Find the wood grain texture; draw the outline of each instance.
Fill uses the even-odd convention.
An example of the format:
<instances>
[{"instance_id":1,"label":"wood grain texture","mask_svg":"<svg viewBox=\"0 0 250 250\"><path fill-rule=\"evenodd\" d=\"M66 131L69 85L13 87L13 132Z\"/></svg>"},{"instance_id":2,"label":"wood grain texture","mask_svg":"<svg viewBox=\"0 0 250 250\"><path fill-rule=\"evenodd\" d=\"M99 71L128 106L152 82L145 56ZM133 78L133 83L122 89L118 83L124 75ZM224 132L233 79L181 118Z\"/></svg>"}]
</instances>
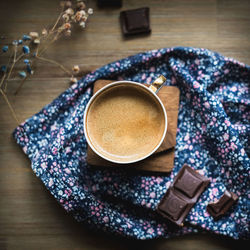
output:
<instances>
[{"instance_id":1,"label":"wood grain texture","mask_svg":"<svg viewBox=\"0 0 250 250\"><path fill-rule=\"evenodd\" d=\"M75 28L71 38L63 38L51 47L47 52L46 56L62 63L70 69L74 64L79 64L81 71L80 76L114 60L147 50L165 47L182 46L203 47L219 52L228 57L232 57L250 65L250 0L124 0L122 9L97 9L95 1L88 0L89 5L94 8L94 13L85 31ZM156 240L139 242L91 232L85 226L78 223L72 218L59 206L32 172L29 161L12 138L11 134L16 125L9 112L1 96L0 99L0 249L117 249L183 249L187 250L210 249L244 249L242 241L234 241L225 237L208 234L191 235L167 240ZM35 73L31 79L27 81L18 96L14 97L13 94L18 85L18 79L14 77L9 84L8 95L17 113L20 120L24 120L40 110L45 105L50 102L69 86L68 79L62 71L53 65L46 63L37 63ZM22 36L30 31L38 31L55 21L58 11L58 1L44 0L1 1L0 10L0 36L5 35L6 39L0 39L0 46ZM118 20L120 10L143 7L149 5L152 33L148 36L137 36L126 39L122 37ZM0 55L0 66L4 62L4 57Z\"/></svg>"},{"instance_id":2,"label":"wood grain texture","mask_svg":"<svg viewBox=\"0 0 250 250\"><path fill-rule=\"evenodd\" d=\"M126 167L131 170L142 171L147 171L164 172L168 173L173 169L174 163L174 147L176 144L176 135L178 115L179 105L179 95L180 91L177 87L169 86L163 86L157 94L161 100L166 110L168 123L167 132L166 136L162 144L152 156L140 161L133 164L116 164L108 161L100 157L89 147L87 151L87 162L91 165L96 166L100 166L100 170L104 167ZM108 84L112 82L108 80L99 80L94 83L93 94Z\"/></svg>"}]
</instances>

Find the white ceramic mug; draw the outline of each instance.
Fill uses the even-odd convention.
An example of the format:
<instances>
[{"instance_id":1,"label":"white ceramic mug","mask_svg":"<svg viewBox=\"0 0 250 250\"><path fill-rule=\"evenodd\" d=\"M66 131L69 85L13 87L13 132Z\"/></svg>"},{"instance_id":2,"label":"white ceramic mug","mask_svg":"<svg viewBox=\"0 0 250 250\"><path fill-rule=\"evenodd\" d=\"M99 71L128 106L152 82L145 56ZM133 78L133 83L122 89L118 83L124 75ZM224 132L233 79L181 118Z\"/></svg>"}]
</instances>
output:
<instances>
[{"instance_id":1,"label":"white ceramic mug","mask_svg":"<svg viewBox=\"0 0 250 250\"><path fill-rule=\"evenodd\" d=\"M114 163L123 164L128 164L136 162L144 159L148 157L154 153L158 149L162 143L166 135L167 129L167 114L164 105L160 99L157 95L157 93L162 86L166 79L164 76L160 76L148 87L140 83L135 82L131 81L117 81L109 84L102 88L93 95L89 101L86 107L84 114L84 131L86 139L88 144L95 153L104 159ZM89 129L87 123L88 116L90 108L94 101L102 95L114 87L118 88L122 86L129 86L129 85L137 88L141 88L148 93L146 94L145 92L145 98L154 97L154 101L158 103L161 110L164 115L163 123L164 129L160 131L163 131L158 144L153 146L152 150L144 154L146 155L141 155L137 158L122 157L117 155L117 157L112 153L112 157L103 152L94 145L95 144L88 132ZM149 93L152 97L149 97Z\"/></svg>"}]
</instances>

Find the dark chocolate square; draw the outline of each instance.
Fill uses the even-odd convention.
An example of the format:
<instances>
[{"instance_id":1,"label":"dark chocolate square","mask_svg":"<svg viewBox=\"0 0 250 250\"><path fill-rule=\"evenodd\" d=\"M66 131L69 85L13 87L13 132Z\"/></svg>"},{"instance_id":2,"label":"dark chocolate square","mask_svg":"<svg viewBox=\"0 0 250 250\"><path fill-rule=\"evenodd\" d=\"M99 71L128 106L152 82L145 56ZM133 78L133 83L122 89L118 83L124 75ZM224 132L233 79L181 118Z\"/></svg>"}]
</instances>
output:
<instances>
[{"instance_id":1,"label":"dark chocolate square","mask_svg":"<svg viewBox=\"0 0 250 250\"><path fill-rule=\"evenodd\" d=\"M177 178L174 184L174 187L178 189L185 194L190 198L194 197L196 193L199 189L203 182L202 180L192 173L191 173L190 169L186 168L185 168L182 174L179 178Z\"/></svg>"},{"instance_id":2,"label":"dark chocolate square","mask_svg":"<svg viewBox=\"0 0 250 250\"><path fill-rule=\"evenodd\" d=\"M164 217L172 221L177 225L182 226L185 219L189 212L209 183L210 182L208 178L200 174L189 166L185 164L183 166L175 177L173 182L164 196L157 207L157 212ZM206 209L211 210L209 207Z\"/></svg>"},{"instance_id":3,"label":"dark chocolate square","mask_svg":"<svg viewBox=\"0 0 250 250\"><path fill-rule=\"evenodd\" d=\"M172 189L169 189L169 190L159 206L158 207L159 210L164 213L175 221L179 219L187 205L188 205L186 201L177 196Z\"/></svg>"},{"instance_id":4,"label":"dark chocolate square","mask_svg":"<svg viewBox=\"0 0 250 250\"><path fill-rule=\"evenodd\" d=\"M102 8L105 7L117 7L117 8L122 6L122 0L98 0L97 3L98 3L98 7Z\"/></svg>"},{"instance_id":5,"label":"dark chocolate square","mask_svg":"<svg viewBox=\"0 0 250 250\"><path fill-rule=\"evenodd\" d=\"M149 12L149 8L147 7L143 8L136 9L124 11L123 10L120 14L120 18L122 30L124 35L129 35L143 33L148 33L152 30L150 29Z\"/></svg>"},{"instance_id":6,"label":"dark chocolate square","mask_svg":"<svg viewBox=\"0 0 250 250\"><path fill-rule=\"evenodd\" d=\"M149 21L147 17L147 15L145 11L141 9L136 9L138 10L124 12L126 24L127 30L131 32L134 31L141 29L147 29L149 25Z\"/></svg>"}]
</instances>

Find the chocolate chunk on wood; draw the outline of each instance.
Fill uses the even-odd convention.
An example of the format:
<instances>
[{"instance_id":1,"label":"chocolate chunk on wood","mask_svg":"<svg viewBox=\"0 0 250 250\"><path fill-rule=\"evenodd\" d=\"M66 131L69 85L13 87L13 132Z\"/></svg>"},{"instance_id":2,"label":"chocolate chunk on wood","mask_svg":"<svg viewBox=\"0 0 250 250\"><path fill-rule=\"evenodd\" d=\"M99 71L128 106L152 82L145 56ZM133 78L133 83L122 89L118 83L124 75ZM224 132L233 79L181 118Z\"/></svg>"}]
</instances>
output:
<instances>
[{"instance_id":1,"label":"chocolate chunk on wood","mask_svg":"<svg viewBox=\"0 0 250 250\"><path fill-rule=\"evenodd\" d=\"M124 35L130 35L142 33L148 33L151 31L150 27L149 12L149 8L147 7L143 8L135 9L123 11L120 14L120 19L121 23L122 31Z\"/></svg>"},{"instance_id":2,"label":"chocolate chunk on wood","mask_svg":"<svg viewBox=\"0 0 250 250\"><path fill-rule=\"evenodd\" d=\"M212 215L215 219L219 219L221 217L237 202L238 198L238 196L234 193L227 190L224 193L217 202L209 203L207 207L207 209L208 213Z\"/></svg>"},{"instance_id":3,"label":"chocolate chunk on wood","mask_svg":"<svg viewBox=\"0 0 250 250\"><path fill-rule=\"evenodd\" d=\"M102 8L107 7L117 7L117 8L122 6L122 0L98 0L97 3L98 3L98 7Z\"/></svg>"},{"instance_id":4,"label":"chocolate chunk on wood","mask_svg":"<svg viewBox=\"0 0 250 250\"><path fill-rule=\"evenodd\" d=\"M205 189L210 182L208 178L200 174L187 165L185 164L178 173L174 179L174 180L170 187L158 205L156 210L159 214L175 223L180 226L183 225L184 220L193 206L197 201L201 194Z\"/></svg>"}]
</instances>

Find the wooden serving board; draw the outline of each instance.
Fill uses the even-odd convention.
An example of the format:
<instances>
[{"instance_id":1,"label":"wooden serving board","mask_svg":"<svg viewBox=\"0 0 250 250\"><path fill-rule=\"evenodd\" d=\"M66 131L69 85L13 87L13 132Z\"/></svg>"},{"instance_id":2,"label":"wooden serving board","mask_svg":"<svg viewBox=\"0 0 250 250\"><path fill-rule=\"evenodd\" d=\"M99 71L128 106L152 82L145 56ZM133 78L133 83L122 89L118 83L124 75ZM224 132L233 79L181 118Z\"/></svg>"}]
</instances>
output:
<instances>
[{"instance_id":1,"label":"wooden serving board","mask_svg":"<svg viewBox=\"0 0 250 250\"><path fill-rule=\"evenodd\" d=\"M106 167L127 167L132 168L138 170L149 171L166 172L170 172L174 165L174 148L176 144L176 135L178 115L179 103L179 95L180 93L178 87L168 86L163 86L158 93L159 98L160 98L164 105L167 113L168 120L168 124L167 133L165 138L162 144L156 152L151 156L143 160L136 163L130 164L118 164L110 162L100 157L94 153L92 149L88 145L87 156L87 160L88 164L95 166ZM97 92L100 89L113 81L107 80L99 80L94 83L93 93Z\"/></svg>"}]
</instances>

